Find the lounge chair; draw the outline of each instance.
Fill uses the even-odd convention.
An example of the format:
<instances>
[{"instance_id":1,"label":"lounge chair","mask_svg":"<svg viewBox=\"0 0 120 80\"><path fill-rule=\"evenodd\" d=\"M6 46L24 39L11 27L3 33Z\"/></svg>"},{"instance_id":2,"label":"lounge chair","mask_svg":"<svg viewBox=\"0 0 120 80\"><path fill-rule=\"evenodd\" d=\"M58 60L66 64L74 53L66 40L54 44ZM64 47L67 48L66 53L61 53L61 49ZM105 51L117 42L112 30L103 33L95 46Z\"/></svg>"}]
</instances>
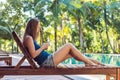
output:
<instances>
[{"instance_id":1,"label":"lounge chair","mask_svg":"<svg viewBox=\"0 0 120 80\"><path fill-rule=\"evenodd\" d=\"M9 56L8 52L4 51L0 49L0 56Z\"/></svg>"},{"instance_id":2,"label":"lounge chair","mask_svg":"<svg viewBox=\"0 0 120 80\"><path fill-rule=\"evenodd\" d=\"M6 61L4 62L8 65L12 65L12 57L9 56L8 53L2 50L0 50L0 61Z\"/></svg>"},{"instance_id":3,"label":"lounge chair","mask_svg":"<svg viewBox=\"0 0 120 80\"><path fill-rule=\"evenodd\" d=\"M110 80L111 75L113 77L114 77L115 80L120 80L120 69L119 67L115 67L99 66L100 67L92 66L88 67L87 65L87 67L78 65L69 65L59 66L55 68L53 67L38 67L29 53L26 49L17 35L16 32L13 31L12 34L14 38L14 39L24 55L23 57L16 66L5 67L4 65L4 67L0 67L0 75L67 75L65 74L69 75L84 74L95 74L93 75L100 74L105 74L106 76L106 80ZM29 62L30 66L21 66L21 65L24 61L26 58L28 62Z\"/></svg>"}]
</instances>

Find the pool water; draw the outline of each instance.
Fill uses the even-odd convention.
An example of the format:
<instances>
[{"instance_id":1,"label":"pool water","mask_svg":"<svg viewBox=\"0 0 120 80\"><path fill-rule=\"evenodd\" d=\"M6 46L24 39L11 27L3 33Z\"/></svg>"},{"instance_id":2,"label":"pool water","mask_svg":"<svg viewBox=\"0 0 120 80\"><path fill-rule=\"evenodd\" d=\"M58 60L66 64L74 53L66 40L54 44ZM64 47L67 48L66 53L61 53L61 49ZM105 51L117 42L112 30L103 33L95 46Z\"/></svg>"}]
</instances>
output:
<instances>
[{"instance_id":1,"label":"pool water","mask_svg":"<svg viewBox=\"0 0 120 80\"><path fill-rule=\"evenodd\" d=\"M87 56L87 57L92 59L97 60L102 63L105 64L109 64L115 66L120 66L120 55L116 54L95 54L89 53L91 54L86 53L85 56ZM71 58L66 60L62 63L69 64L67 63L72 64L85 64L82 62L78 61L73 58Z\"/></svg>"}]
</instances>

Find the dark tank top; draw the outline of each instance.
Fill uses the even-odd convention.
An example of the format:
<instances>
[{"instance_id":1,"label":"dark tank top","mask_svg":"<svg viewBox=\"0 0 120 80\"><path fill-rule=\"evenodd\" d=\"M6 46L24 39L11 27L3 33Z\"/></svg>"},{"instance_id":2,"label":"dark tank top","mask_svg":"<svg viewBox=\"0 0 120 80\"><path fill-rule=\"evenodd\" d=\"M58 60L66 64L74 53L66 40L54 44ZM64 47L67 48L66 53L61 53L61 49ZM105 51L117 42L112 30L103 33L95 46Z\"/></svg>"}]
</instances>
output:
<instances>
[{"instance_id":1,"label":"dark tank top","mask_svg":"<svg viewBox=\"0 0 120 80\"><path fill-rule=\"evenodd\" d=\"M47 52L43 50L38 56L33 59L40 65L45 61L50 54ZM40 45L36 43L38 42L34 41L35 50L39 49L40 47Z\"/></svg>"}]
</instances>

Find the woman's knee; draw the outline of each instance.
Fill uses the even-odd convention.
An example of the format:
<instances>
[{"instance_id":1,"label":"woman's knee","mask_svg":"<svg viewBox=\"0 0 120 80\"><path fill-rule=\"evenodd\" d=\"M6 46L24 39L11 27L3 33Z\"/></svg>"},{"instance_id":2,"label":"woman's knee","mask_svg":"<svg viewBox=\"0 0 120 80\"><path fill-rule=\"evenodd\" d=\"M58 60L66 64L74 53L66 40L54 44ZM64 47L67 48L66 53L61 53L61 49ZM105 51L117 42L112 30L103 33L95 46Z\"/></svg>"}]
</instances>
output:
<instances>
[{"instance_id":1,"label":"woman's knee","mask_svg":"<svg viewBox=\"0 0 120 80\"><path fill-rule=\"evenodd\" d=\"M70 48L74 46L73 45L72 43L66 43L65 45Z\"/></svg>"}]
</instances>

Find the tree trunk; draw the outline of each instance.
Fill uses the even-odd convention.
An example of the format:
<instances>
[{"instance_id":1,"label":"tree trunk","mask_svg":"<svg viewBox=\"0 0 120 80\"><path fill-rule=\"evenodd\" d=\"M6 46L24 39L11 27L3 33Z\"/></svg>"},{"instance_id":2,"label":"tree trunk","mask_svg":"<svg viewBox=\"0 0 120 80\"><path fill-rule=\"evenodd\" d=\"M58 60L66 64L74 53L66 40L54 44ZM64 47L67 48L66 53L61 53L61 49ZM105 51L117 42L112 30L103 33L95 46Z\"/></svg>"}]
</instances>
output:
<instances>
[{"instance_id":1,"label":"tree trunk","mask_svg":"<svg viewBox=\"0 0 120 80\"><path fill-rule=\"evenodd\" d=\"M62 20L63 22L62 18L61 21L60 28L62 32L62 45L66 44L65 43L64 35L63 26Z\"/></svg>"},{"instance_id":2,"label":"tree trunk","mask_svg":"<svg viewBox=\"0 0 120 80\"><path fill-rule=\"evenodd\" d=\"M14 49L13 44L14 46L13 38L12 39L12 54Z\"/></svg>"},{"instance_id":3,"label":"tree trunk","mask_svg":"<svg viewBox=\"0 0 120 80\"><path fill-rule=\"evenodd\" d=\"M56 21L54 26L54 30L55 42L55 52L57 49L57 26Z\"/></svg>"},{"instance_id":4,"label":"tree trunk","mask_svg":"<svg viewBox=\"0 0 120 80\"><path fill-rule=\"evenodd\" d=\"M5 42L5 46L4 44L5 48L5 52L6 51L6 47L7 49L6 44ZM6 42L6 40L4 41Z\"/></svg>"},{"instance_id":5,"label":"tree trunk","mask_svg":"<svg viewBox=\"0 0 120 80\"><path fill-rule=\"evenodd\" d=\"M108 32L107 23L106 10L106 0L104 3L104 15L105 25L107 38L111 48L113 51L113 53L117 53L116 52L112 46L110 41Z\"/></svg>"},{"instance_id":6,"label":"tree trunk","mask_svg":"<svg viewBox=\"0 0 120 80\"><path fill-rule=\"evenodd\" d=\"M19 51L18 48L19 48L17 44L17 51L16 51L18 55ZM20 33L19 31L19 36L21 36Z\"/></svg>"},{"instance_id":7,"label":"tree trunk","mask_svg":"<svg viewBox=\"0 0 120 80\"><path fill-rule=\"evenodd\" d=\"M85 52L84 45L83 37L82 28L80 24L80 18L78 14L78 21L79 33L79 37L80 43L82 50L83 54Z\"/></svg>"},{"instance_id":8,"label":"tree trunk","mask_svg":"<svg viewBox=\"0 0 120 80\"><path fill-rule=\"evenodd\" d=\"M99 33L102 44L102 48L101 46L102 50L101 52L104 53L104 43L100 30Z\"/></svg>"},{"instance_id":9,"label":"tree trunk","mask_svg":"<svg viewBox=\"0 0 120 80\"><path fill-rule=\"evenodd\" d=\"M41 26L40 35L40 43L41 45L44 41L43 34L43 28Z\"/></svg>"}]
</instances>

